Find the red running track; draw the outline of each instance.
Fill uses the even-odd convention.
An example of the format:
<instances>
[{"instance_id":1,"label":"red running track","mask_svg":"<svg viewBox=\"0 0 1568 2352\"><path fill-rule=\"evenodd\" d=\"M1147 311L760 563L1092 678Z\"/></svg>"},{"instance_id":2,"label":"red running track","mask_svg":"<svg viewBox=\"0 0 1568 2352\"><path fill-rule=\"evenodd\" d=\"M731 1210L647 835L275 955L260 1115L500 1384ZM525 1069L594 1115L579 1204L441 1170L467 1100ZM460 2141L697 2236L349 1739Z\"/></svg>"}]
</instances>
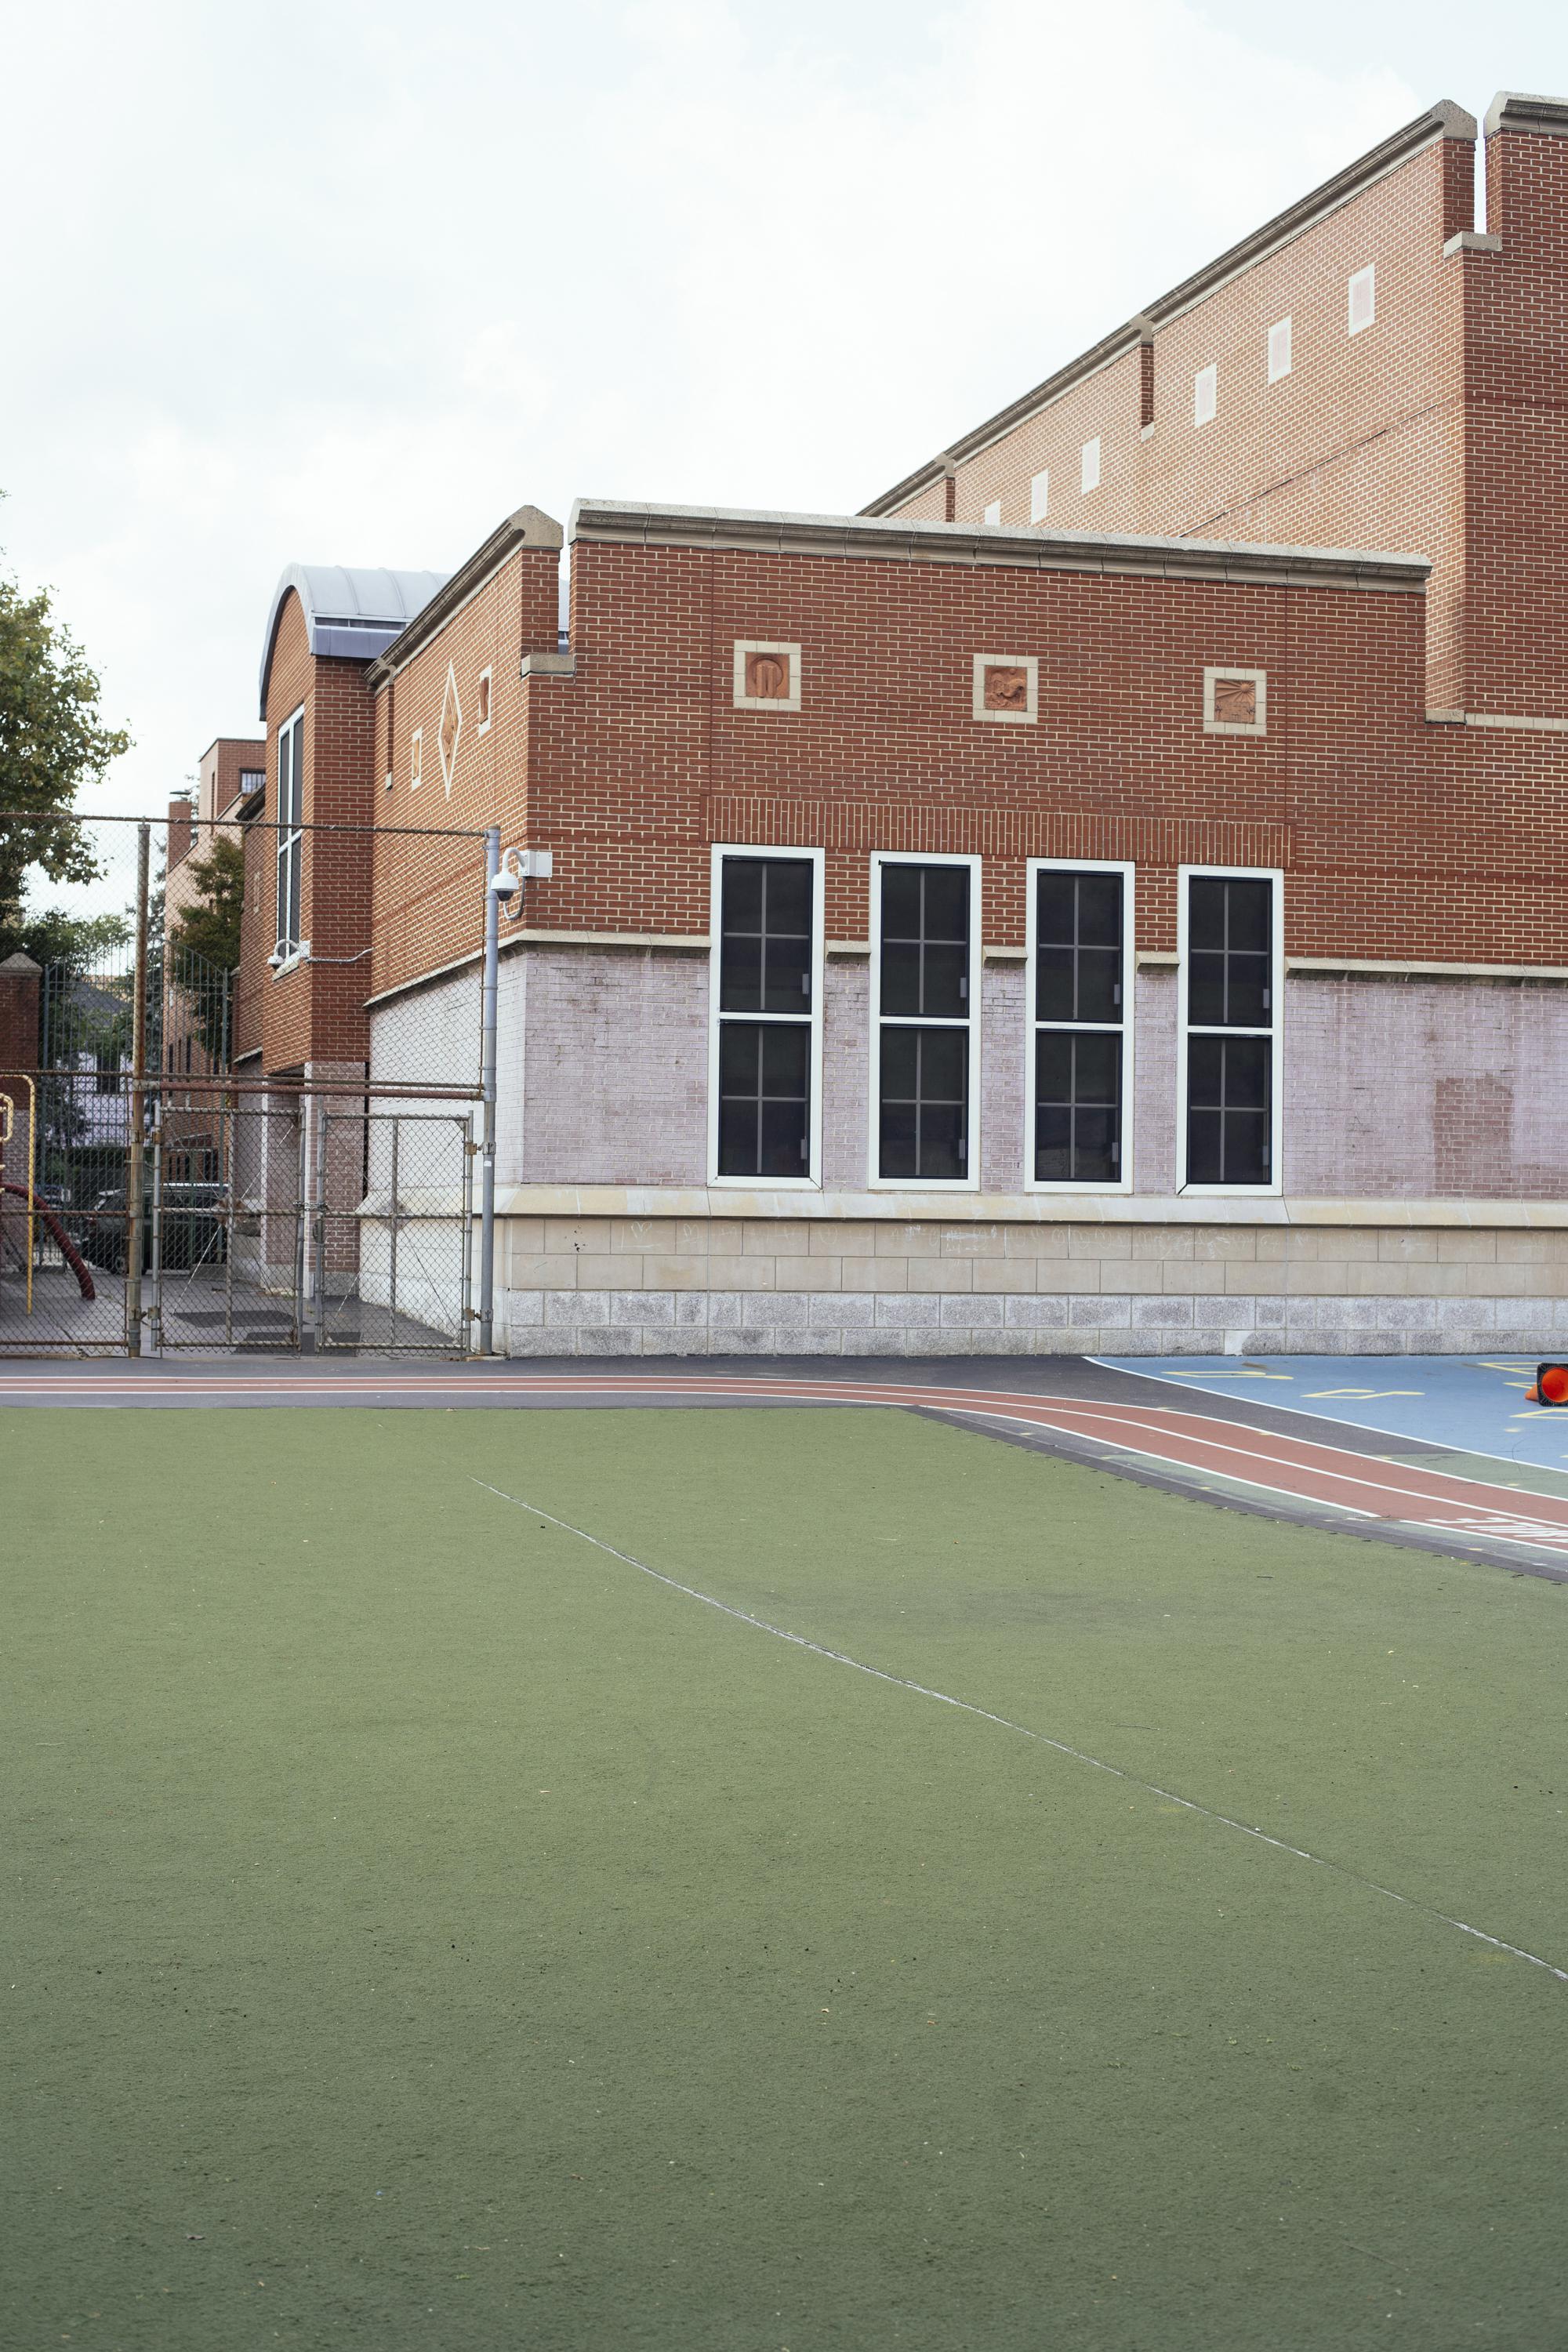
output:
<instances>
[{"instance_id":1,"label":"red running track","mask_svg":"<svg viewBox=\"0 0 1568 2352\"><path fill-rule=\"evenodd\" d=\"M321 1397L370 1403L384 1398L508 1402L530 1397L708 1397L735 1402L758 1399L935 1410L980 1420L1037 1427L1112 1446L1137 1456L1365 1519L1568 1552L1568 1499L1372 1457L1322 1442L1265 1431L1181 1408L942 1384L704 1373L509 1374L500 1378L460 1370L432 1377L404 1370L382 1376L292 1371L266 1376L208 1376L123 1373L0 1375L0 1401L24 1392L31 1402L211 1402L230 1396L250 1402L302 1403Z\"/></svg>"}]
</instances>

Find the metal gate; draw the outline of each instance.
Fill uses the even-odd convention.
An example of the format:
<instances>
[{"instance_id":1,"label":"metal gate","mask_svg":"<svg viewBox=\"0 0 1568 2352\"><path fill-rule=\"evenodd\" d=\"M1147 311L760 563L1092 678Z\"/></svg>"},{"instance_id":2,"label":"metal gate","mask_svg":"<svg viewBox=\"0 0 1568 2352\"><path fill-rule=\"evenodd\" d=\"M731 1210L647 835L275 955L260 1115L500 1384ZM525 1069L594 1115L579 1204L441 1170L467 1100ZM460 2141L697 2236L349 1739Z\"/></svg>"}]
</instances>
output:
<instances>
[{"instance_id":1,"label":"metal gate","mask_svg":"<svg viewBox=\"0 0 1568 2352\"><path fill-rule=\"evenodd\" d=\"M468 1355L489 1345L493 1181L479 1213L475 1163L493 1171L496 898L484 896L483 1037L405 1022L390 1041L386 1077L354 1064L263 1076L254 1045L235 1060L236 971L207 962L174 937L163 908L159 843L149 822L116 833L106 818L84 911L39 919L42 937L65 939L71 952L54 964L20 953L0 960L0 1355L337 1349ZM127 846L135 849L134 901L109 901ZM487 874L497 871L494 829L482 838ZM69 820L85 835L95 820Z\"/></svg>"},{"instance_id":2,"label":"metal gate","mask_svg":"<svg viewBox=\"0 0 1568 2352\"><path fill-rule=\"evenodd\" d=\"M153 1104L142 1156L140 1220L132 1213L128 1118L109 1118L88 1082L43 1084L47 1133L74 1132L86 1177L78 1189L38 1177L37 1118L0 1117L0 1353L124 1353L185 1349L468 1353L473 1347L473 1138L469 1108L411 1111L304 1094L286 1101Z\"/></svg>"}]
</instances>

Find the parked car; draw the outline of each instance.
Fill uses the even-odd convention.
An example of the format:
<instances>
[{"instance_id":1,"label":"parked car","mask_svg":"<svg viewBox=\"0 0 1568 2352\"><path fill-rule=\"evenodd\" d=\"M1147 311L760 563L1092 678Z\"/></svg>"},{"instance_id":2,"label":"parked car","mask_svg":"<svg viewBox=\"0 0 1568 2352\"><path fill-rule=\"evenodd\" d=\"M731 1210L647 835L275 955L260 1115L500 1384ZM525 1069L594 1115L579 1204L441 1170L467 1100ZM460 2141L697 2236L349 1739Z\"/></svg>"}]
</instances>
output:
<instances>
[{"instance_id":1,"label":"parked car","mask_svg":"<svg viewBox=\"0 0 1568 2352\"><path fill-rule=\"evenodd\" d=\"M159 1202L163 1266L169 1271L191 1271L201 1266L222 1266L226 1255L227 1187L216 1182L164 1183ZM127 1266L127 1192L122 1185L105 1190L93 1200L87 1216L79 1221L79 1247L93 1264L122 1276ZM145 1273L153 1264L153 1200L150 1187L142 1203L142 1268Z\"/></svg>"}]
</instances>

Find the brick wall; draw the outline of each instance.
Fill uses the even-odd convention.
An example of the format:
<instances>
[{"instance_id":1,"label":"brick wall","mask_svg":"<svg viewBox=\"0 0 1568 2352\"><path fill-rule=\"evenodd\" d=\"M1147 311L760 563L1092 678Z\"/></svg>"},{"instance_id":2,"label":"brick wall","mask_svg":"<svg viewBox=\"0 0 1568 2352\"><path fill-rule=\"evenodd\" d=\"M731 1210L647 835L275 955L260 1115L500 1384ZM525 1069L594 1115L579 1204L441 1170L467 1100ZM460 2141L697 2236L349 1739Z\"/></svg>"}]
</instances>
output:
<instances>
[{"instance_id":1,"label":"brick wall","mask_svg":"<svg viewBox=\"0 0 1568 2352\"><path fill-rule=\"evenodd\" d=\"M1444 249L1474 226L1474 142L1458 123L1189 302L1160 305L1143 348L1130 341L1031 414L963 437L952 469L955 517L973 523L998 499L1005 526L1032 522L1034 478L1049 476L1047 527L1421 551L1433 561L1426 697L1434 709L1562 717L1568 712L1568 436L1560 396L1568 333L1568 106L1502 104L1489 120L1487 236ZM1375 321L1360 333L1348 332L1347 282L1369 264L1375 269ZM932 478L895 509L912 518L941 518L947 492ZM1290 372L1268 382L1268 330L1292 320ZM1194 377L1210 365L1217 371L1217 408L1212 422L1194 421ZM1080 448L1097 436L1102 454L1099 486L1080 489Z\"/></svg>"},{"instance_id":2,"label":"brick wall","mask_svg":"<svg viewBox=\"0 0 1568 2352\"><path fill-rule=\"evenodd\" d=\"M1568 818L1562 744L1552 735L1439 726L1425 718L1421 597L1405 593L1033 569L1026 540L1012 564L898 561L598 543L579 539L574 562L576 677L538 682L530 721L528 831L555 854L554 878L530 887L531 927L705 934L710 841L826 845L828 939L864 938L871 851L922 848L984 855L986 940L1021 946L1027 856L1131 858L1139 867L1139 946L1175 948L1175 867L1185 862L1282 866L1288 951L1297 955L1554 964L1568 962ZM745 636L803 646L804 706L795 716L734 709L731 648ZM976 651L1030 654L1039 660L1039 724L1000 728L972 718L972 659ZM1259 667L1268 674L1268 734L1258 740L1204 732L1201 677L1210 663Z\"/></svg>"}]
</instances>

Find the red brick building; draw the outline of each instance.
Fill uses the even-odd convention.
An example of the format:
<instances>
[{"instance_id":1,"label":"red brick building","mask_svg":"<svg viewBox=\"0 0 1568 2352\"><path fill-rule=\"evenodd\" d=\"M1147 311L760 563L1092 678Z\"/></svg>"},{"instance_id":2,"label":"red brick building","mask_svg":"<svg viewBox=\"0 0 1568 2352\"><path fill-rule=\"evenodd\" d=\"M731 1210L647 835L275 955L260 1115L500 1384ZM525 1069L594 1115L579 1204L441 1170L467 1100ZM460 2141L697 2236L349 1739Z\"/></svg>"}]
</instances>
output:
<instances>
[{"instance_id":1,"label":"red brick building","mask_svg":"<svg viewBox=\"0 0 1568 2352\"><path fill-rule=\"evenodd\" d=\"M1555 1341L1567 1271L1568 859L1568 471L1560 394L1568 313L1568 103L1504 97L1488 116L1488 226L1473 226L1476 124L1440 105L852 518L579 502L571 519L569 630L557 637L560 527L523 507L451 579L388 573L346 618L317 573L285 576L262 667L270 832L252 829L243 1021L257 1069L437 1081L477 1067L481 826L551 858L503 921L499 1117L503 1345L522 1351L1522 1348ZM370 858L335 835L288 836L291 817L390 826Z\"/></svg>"}]
</instances>

